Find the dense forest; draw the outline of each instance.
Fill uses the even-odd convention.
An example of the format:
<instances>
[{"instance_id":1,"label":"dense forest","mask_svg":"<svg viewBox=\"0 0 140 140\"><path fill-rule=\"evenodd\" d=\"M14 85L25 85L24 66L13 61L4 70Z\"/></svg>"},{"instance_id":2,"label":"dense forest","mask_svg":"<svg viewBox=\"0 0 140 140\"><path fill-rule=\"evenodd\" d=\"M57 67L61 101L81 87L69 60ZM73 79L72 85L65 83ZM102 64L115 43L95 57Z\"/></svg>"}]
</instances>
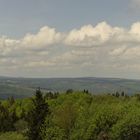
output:
<instances>
[{"instance_id":1,"label":"dense forest","mask_svg":"<svg viewBox=\"0 0 140 140\"><path fill-rule=\"evenodd\" d=\"M6 100L1 100L0 105L0 140L140 140L140 96L139 94L132 96L127 96L124 92L120 93L112 94L94 95L90 94L87 90L80 92L76 92L70 89L65 93L42 93L40 89L37 89L34 97L22 99L15 99L11 97Z\"/></svg>"}]
</instances>

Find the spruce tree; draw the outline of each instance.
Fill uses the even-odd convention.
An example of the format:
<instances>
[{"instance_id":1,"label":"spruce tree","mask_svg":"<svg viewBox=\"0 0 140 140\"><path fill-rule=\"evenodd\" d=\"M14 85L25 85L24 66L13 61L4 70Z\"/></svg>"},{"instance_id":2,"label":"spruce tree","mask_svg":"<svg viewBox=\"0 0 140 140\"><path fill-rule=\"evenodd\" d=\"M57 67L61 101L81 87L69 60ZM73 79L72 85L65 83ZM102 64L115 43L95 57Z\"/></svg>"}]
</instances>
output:
<instances>
[{"instance_id":1,"label":"spruce tree","mask_svg":"<svg viewBox=\"0 0 140 140\"><path fill-rule=\"evenodd\" d=\"M41 129L44 124L46 116L49 114L49 109L48 105L45 101L45 98L44 98L42 93L41 92L40 88L37 90L36 91L35 97L36 98L32 99L34 107L33 108L28 114L27 116L28 128L27 137L28 135L29 140L42 140L41 135Z\"/></svg>"}]
</instances>

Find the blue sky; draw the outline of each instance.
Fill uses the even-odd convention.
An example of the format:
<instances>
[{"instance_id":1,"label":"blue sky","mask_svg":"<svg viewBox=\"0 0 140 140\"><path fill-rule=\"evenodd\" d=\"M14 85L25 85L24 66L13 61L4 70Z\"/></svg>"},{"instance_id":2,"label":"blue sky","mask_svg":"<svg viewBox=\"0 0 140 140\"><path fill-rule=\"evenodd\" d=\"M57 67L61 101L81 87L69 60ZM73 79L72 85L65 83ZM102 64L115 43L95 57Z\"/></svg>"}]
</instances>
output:
<instances>
[{"instance_id":1,"label":"blue sky","mask_svg":"<svg viewBox=\"0 0 140 140\"><path fill-rule=\"evenodd\" d=\"M140 0L23 0L0 0L0 75L7 76L38 77L82 77L86 76L101 77L110 77L135 78L140 79L140 4Z\"/></svg>"},{"instance_id":2,"label":"blue sky","mask_svg":"<svg viewBox=\"0 0 140 140\"><path fill-rule=\"evenodd\" d=\"M133 22L138 21L140 17L140 13L136 12L132 9L130 7L130 0L38 0L23 0L25 1L19 0L0 0L0 33L6 35L13 37L21 37L28 32L35 32L42 27L46 25L57 28L61 31L68 31L74 28L77 28L87 24L92 24L94 25L100 22L105 21L111 24L112 25L126 27L130 26Z\"/></svg>"}]
</instances>

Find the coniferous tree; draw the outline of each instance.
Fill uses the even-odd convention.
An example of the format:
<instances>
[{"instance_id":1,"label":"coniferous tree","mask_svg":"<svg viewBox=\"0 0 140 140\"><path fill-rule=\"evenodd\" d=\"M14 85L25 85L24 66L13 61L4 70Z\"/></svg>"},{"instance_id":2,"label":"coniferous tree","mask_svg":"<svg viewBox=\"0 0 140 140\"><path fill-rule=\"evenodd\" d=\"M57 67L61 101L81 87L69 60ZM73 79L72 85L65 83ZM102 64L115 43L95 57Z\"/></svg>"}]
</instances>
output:
<instances>
[{"instance_id":1,"label":"coniferous tree","mask_svg":"<svg viewBox=\"0 0 140 140\"><path fill-rule=\"evenodd\" d=\"M41 129L44 124L45 120L45 118L49 113L49 109L48 105L45 101L45 98L44 98L42 93L41 92L40 88L37 90L36 91L35 98L32 100L33 102L34 107L33 108L28 114L27 116L28 128L27 137L28 135L29 140L42 140L41 135Z\"/></svg>"},{"instance_id":2,"label":"coniferous tree","mask_svg":"<svg viewBox=\"0 0 140 140\"><path fill-rule=\"evenodd\" d=\"M117 91L115 96L118 97L120 96L119 92Z\"/></svg>"},{"instance_id":3,"label":"coniferous tree","mask_svg":"<svg viewBox=\"0 0 140 140\"><path fill-rule=\"evenodd\" d=\"M68 94L73 93L73 89L68 89L66 92L66 94Z\"/></svg>"},{"instance_id":4,"label":"coniferous tree","mask_svg":"<svg viewBox=\"0 0 140 140\"><path fill-rule=\"evenodd\" d=\"M0 132L4 132L9 130L10 127L9 122L9 114L8 109L3 106L1 102L0 103Z\"/></svg>"},{"instance_id":5,"label":"coniferous tree","mask_svg":"<svg viewBox=\"0 0 140 140\"><path fill-rule=\"evenodd\" d=\"M124 97L125 95L124 91L122 91L121 96Z\"/></svg>"}]
</instances>

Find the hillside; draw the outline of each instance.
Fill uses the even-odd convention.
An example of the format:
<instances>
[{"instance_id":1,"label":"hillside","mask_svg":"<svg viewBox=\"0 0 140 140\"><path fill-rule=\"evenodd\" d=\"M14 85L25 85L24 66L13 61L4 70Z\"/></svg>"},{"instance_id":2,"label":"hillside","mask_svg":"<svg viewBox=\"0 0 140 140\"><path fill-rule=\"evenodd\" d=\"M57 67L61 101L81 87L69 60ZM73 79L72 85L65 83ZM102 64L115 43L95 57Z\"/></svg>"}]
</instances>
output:
<instances>
[{"instance_id":1,"label":"hillside","mask_svg":"<svg viewBox=\"0 0 140 140\"><path fill-rule=\"evenodd\" d=\"M81 78L16 78L4 77L0 77L0 98L6 98L10 96L13 96L17 98L26 97L32 96L32 95L37 87L41 87L43 90L48 91L56 91L63 92L67 90L67 89L80 90L88 89L91 93L101 94L104 93L113 93L117 91L123 91L127 93L128 94L139 93L140 89L140 80L130 80L126 79L108 78L93 78L89 77Z\"/></svg>"}]
</instances>

